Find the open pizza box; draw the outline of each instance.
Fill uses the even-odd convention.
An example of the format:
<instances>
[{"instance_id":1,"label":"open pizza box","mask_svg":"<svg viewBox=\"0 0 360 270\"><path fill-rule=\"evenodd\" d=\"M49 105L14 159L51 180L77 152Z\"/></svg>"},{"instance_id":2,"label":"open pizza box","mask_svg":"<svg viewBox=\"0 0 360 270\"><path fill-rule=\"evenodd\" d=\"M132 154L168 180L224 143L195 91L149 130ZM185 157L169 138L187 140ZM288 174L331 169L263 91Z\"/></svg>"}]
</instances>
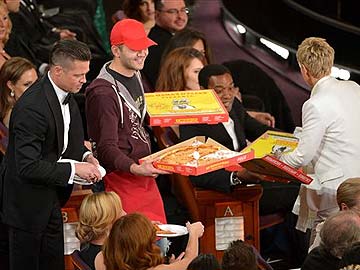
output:
<instances>
[{"instance_id":1,"label":"open pizza box","mask_svg":"<svg viewBox=\"0 0 360 270\"><path fill-rule=\"evenodd\" d=\"M214 124L222 122L227 122L229 118L228 113L226 109L217 95L214 90L188 90L186 91L171 91L165 92L145 93L145 98L147 106L147 111L148 121L150 126L166 126L192 124L206 123L207 124Z\"/></svg>"},{"instance_id":2,"label":"open pizza box","mask_svg":"<svg viewBox=\"0 0 360 270\"><path fill-rule=\"evenodd\" d=\"M267 131L251 144L241 151L241 153L251 153L252 158L242 161L241 166L252 172L264 175L265 180L279 182L287 182L291 181L300 182L304 184L309 184L312 182L312 178L307 175L300 169L294 168L286 164L275 157L278 152L284 153L293 151L297 147L298 139L289 133L273 131Z\"/></svg>"},{"instance_id":3,"label":"open pizza box","mask_svg":"<svg viewBox=\"0 0 360 270\"><path fill-rule=\"evenodd\" d=\"M205 141L205 136L197 136L180 143L143 158L139 162L141 163L146 160L153 160L153 164L156 168L184 175L199 175L225 168L233 168L238 169L234 166L246 160L253 158L254 152L242 153L232 151L210 138ZM214 152L206 155L204 151L214 151ZM189 161L183 163L180 161L189 158Z\"/></svg>"}]
</instances>

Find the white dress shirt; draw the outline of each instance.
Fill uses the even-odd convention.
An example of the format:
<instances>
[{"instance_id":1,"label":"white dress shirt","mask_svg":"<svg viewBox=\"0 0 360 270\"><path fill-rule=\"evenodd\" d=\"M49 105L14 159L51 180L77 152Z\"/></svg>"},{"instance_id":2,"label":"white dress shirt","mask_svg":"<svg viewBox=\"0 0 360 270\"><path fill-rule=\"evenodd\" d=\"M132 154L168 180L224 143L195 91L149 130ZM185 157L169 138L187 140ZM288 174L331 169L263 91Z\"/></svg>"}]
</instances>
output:
<instances>
[{"instance_id":1,"label":"white dress shirt","mask_svg":"<svg viewBox=\"0 0 360 270\"><path fill-rule=\"evenodd\" d=\"M63 104L64 99L65 99L68 94L69 93L65 91L60 88L55 84L51 78L50 73L49 71L48 73L48 77L54 89L58 99L60 106L63 118L64 128L64 130L63 139L64 137L63 148L61 152L62 155L65 151L68 145L68 137L70 125L71 117L70 119L70 114L69 103L65 104ZM75 165L74 161L68 161L71 165L71 173L70 177L68 181L68 184L72 184L75 174ZM61 156L60 159L61 161Z\"/></svg>"}]
</instances>

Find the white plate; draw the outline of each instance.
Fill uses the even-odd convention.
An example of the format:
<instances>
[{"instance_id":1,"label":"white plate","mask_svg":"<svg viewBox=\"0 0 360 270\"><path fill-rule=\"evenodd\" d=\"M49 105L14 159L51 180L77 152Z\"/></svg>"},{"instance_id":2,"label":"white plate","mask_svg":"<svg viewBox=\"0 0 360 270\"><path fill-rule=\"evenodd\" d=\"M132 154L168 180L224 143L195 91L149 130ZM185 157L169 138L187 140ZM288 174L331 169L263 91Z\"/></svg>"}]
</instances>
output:
<instances>
[{"instance_id":1,"label":"white plate","mask_svg":"<svg viewBox=\"0 0 360 270\"><path fill-rule=\"evenodd\" d=\"M80 185L90 185L94 184L92 182L88 182L87 180L80 177L76 175L75 174L73 182ZM106 170L100 165L98 165L98 169L101 175L101 178L105 176L106 172ZM79 161L68 159L60 159L62 160L58 160L58 162L68 162L72 161L76 163L80 163Z\"/></svg>"},{"instance_id":2,"label":"white plate","mask_svg":"<svg viewBox=\"0 0 360 270\"><path fill-rule=\"evenodd\" d=\"M164 237L176 237L188 234L188 231L186 227L184 226L172 224L158 224L158 227L163 230L167 230L175 233L173 234L156 234L157 236Z\"/></svg>"}]
</instances>

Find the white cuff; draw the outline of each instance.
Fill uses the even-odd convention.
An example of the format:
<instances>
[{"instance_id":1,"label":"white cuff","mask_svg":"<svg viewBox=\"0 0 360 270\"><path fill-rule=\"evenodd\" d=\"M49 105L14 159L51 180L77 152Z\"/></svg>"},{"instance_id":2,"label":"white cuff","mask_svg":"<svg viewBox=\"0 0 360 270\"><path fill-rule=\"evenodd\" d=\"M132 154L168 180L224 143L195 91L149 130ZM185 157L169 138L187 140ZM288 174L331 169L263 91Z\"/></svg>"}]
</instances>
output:
<instances>
[{"instance_id":1,"label":"white cuff","mask_svg":"<svg viewBox=\"0 0 360 270\"><path fill-rule=\"evenodd\" d=\"M73 182L75 174L75 162L73 161L69 161L69 162L71 166L71 173L70 177L68 181L68 184L73 184Z\"/></svg>"},{"instance_id":2,"label":"white cuff","mask_svg":"<svg viewBox=\"0 0 360 270\"><path fill-rule=\"evenodd\" d=\"M93 153L90 151L86 151L83 155L82 159L83 163L88 156L89 155Z\"/></svg>"}]
</instances>

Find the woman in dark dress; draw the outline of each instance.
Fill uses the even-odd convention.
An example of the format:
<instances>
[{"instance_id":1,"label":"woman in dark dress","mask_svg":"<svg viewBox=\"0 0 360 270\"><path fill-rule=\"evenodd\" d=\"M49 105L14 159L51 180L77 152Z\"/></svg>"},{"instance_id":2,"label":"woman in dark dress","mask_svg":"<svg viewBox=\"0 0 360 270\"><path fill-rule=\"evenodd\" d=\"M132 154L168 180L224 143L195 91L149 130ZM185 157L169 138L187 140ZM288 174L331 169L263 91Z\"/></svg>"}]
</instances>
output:
<instances>
[{"instance_id":1,"label":"woman in dark dress","mask_svg":"<svg viewBox=\"0 0 360 270\"><path fill-rule=\"evenodd\" d=\"M80 251L80 256L85 263L90 267L95 270L94 261L96 256L101 250L104 243L107 238L113 224L117 219L126 214L122 208L121 200L115 192L101 192L97 193L91 194L84 199L81 205L79 215L79 223L76 232L76 236L81 242L83 247Z\"/></svg>"}]
</instances>

